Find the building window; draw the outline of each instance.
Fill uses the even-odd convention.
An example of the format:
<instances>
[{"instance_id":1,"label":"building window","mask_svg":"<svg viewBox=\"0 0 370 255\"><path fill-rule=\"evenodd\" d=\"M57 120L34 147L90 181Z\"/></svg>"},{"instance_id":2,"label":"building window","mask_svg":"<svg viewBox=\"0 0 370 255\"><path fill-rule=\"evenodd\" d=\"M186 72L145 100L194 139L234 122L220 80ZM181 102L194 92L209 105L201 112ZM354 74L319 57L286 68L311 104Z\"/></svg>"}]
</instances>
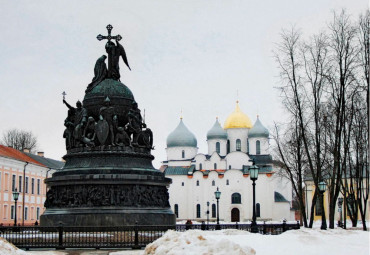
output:
<instances>
[{"instance_id":1,"label":"building window","mask_svg":"<svg viewBox=\"0 0 370 255\"><path fill-rule=\"evenodd\" d=\"M182 186L184 186L184 182L182 182Z\"/></svg>"},{"instance_id":2,"label":"building window","mask_svg":"<svg viewBox=\"0 0 370 255\"><path fill-rule=\"evenodd\" d=\"M177 218L179 217L178 214L179 216L178 211L178 204L175 204L174 209L175 214Z\"/></svg>"},{"instance_id":3,"label":"building window","mask_svg":"<svg viewBox=\"0 0 370 255\"><path fill-rule=\"evenodd\" d=\"M197 204L196 209L196 217L199 218L201 217L201 209L200 204Z\"/></svg>"},{"instance_id":4,"label":"building window","mask_svg":"<svg viewBox=\"0 0 370 255\"><path fill-rule=\"evenodd\" d=\"M217 163L214 163L214 170L218 169L217 168Z\"/></svg>"},{"instance_id":5,"label":"building window","mask_svg":"<svg viewBox=\"0 0 370 255\"><path fill-rule=\"evenodd\" d=\"M0 191L1 189L1 171L0 173Z\"/></svg>"},{"instance_id":6,"label":"building window","mask_svg":"<svg viewBox=\"0 0 370 255\"><path fill-rule=\"evenodd\" d=\"M257 155L261 154L260 147L260 142L258 139L256 142L256 153Z\"/></svg>"},{"instance_id":7,"label":"building window","mask_svg":"<svg viewBox=\"0 0 370 255\"><path fill-rule=\"evenodd\" d=\"M216 216L216 205L214 204L212 204L212 218L215 218Z\"/></svg>"},{"instance_id":8,"label":"building window","mask_svg":"<svg viewBox=\"0 0 370 255\"><path fill-rule=\"evenodd\" d=\"M220 143L218 142L216 142L216 151L219 155L220 151Z\"/></svg>"},{"instance_id":9,"label":"building window","mask_svg":"<svg viewBox=\"0 0 370 255\"><path fill-rule=\"evenodd\" d=\"M38 206L36 209L36 219L39 220L40 214L40 209Z\"/></svg>"},{"instance_id":10,"label":"building window","mask_svg":"<svg viewBox=\"0 0 370 255\"><path fill-rule=\"evenodd\" d=\"M226 185L229 185L229 180L227 178L226 183Z\"/></svg>"},{"instance_id":11,"label":"building window","mask_svg":"<svg viewBox=\"0 0 370 255\"><path fill-rule=\"evenodd\" d=\"M230 142L231 141L227 140L227 154L230 153Z\"/></svg>"},{"instance_id":12,"label":"building window","mask_svg":"<svg viewBox=\"0 0 370 255\"><path fill-rule=\"evenodd\" d=\"M236 141L236 151L241 151L241 141L242 140L238 139Z\"/></svg>"},{"instance_id":13,"label":"building window","mask_svg":"<svg viewBox=\"0 0 370 255\"><path fill-rule=\"evenodd\" d=\"M28 179L30 178L26 177L25 180L25 193L28 193Z\"/></svg>"},{"instance_id":14,"label":"building window","mask_svg":"<svg viewBox=\"0 0 370 255\"><path fill-rule=\"evenodd\" d=\"M229 165L229 169L231 169L231 165Z\"/></svg>"},{"instance_id":15,"label":"building window","mask_svg":"<svg viewBox=\"0 0 370 255\"><path fill-rule=\"evenodd\" d=\"M16 179L16 175L12 175L12 191L15 191Z\"/></svg>"},{"instance_id":16,"label":"building window","mask_svg":"<svg viewBox=\"0 0 370 255\"><path fill-rule=\"evenodd\" d=\"M14 208L15 208L13 204L11 207L11 219L14 219L15 213Z\"/></svg>"},{"instance_id":17,"label":"building window","mask_svg":"<svg viewBox=\"0 0 370 255\"><path fill-rule=\"evenodd\" d=\"M22 176L19 176L19 182L18 191L21 192L22 192Z\"/></svg>"},{"instance_id":18,"label":"building window","mask_svg":"<svg viewBox=\"0 0 370 255\"><path fill-rule=\"evenodd\" d=\"M197 180L196 185L197 186L199 186L199 180Z\"/></svg>"},{"instance_id":19,"label":"building window","mask_svg":"<svg viewBox=\"0 0 370 255\"><path fill-rule=\"evenodd\" d=\"M24 212L24 219L27 220L28 220L28 207L23 208L25 209Z\"/></svg>"},{"instance_id":20,"label":"building window","mask_svg":"<svg viewBox=\"0 0 370 255\"><path fill-rule=\"evenodd\" d=\"M40 195L40 179L37 179L37 195Z\"/></svg>"},{"instance_id":21,"label":"building window","mask_svg":"<svg viewBox=\"0 0 370 255\"><path fill-rule=\"evenodd\" d=\"M204 169L202 167L202 163L200 163L199 166L199 170L200 170Z\"/></svg>"},{"instance_id":22,"label":"building window","mask_svg":"<svg viewBox=\"0 0 370 255\"><path fill-rule=\"evenodd\" d=\"M33 177L31 180L31 194L34 194L34 188L35 180Z\"/></svg>"},{"instance_id":23,"label":"building window","mask_svg":"<svg viewBox=\"0 0 370 255\"><path fill-rule=\"evenodd\" d=\"M249 139L247 139L247 153L249 153Z\"/></svg>"},{"instance_id":24,"label":"building window","mask_svg":"<svg viewBox=\"0 0 370 255\"><path fill-rule=\"evenodd\" d=\"M241 204L241 195L238 193L233 193L231 198L232 202L232 204Z\"/></svg>"},{"instance_id":25,"label":"building window","mask_svg":"<svg viewBox=\"0 0 370 255\"><path fill-rule=\"evenodd\" d=\"M185 152L186 151L182 150L182 158L185 158Z\"/></svg>"},{"instance_id":26,"label":"building window","mask_svg":"<svg viewBox=\"0 0 370 255\"><path fill-rule=\"evenodd\" d=\"M260 217L260 203L257 203L256 206L256 217Z\"/></svg>"},{"instance_id":27,"label":"building window","mask_svg":"<svg viewBox=\"0 0 370 255\"><path fill-rule=\"evenodd\" d=\"M4 219L7 219L8 213L7 209L7 205L4 205L3 207L4 217L3 215Z\"/></svg>"},{"instance_id":28,"label":"building window","mask_svg":"<svg viewBox=\"0 0 370 255\"><path fill-rule=\"evenodd\" d=\"M9 181L9 174L7 173L5 173L5 191L8 191Z\"/></svg>"},{"instance_id":29,"label":"building window","mask_svg":"<svg viewBox=\"0 0 370 255\"><path fill-rule=\"evenodd\" d=\"M212 184L212 186L215 186L215 181L213 179Z\"/></svg>"}]
</instances>

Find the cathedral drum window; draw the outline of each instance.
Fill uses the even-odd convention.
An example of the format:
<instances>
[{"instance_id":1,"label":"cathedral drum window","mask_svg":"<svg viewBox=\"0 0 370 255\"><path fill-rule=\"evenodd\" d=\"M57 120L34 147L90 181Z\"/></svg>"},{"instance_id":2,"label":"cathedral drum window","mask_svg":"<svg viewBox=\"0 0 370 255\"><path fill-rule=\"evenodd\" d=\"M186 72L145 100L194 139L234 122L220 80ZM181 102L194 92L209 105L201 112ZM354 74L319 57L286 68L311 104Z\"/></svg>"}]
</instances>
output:
<instances>
[{"instance_id":1,"label":"cathedral drum window","mask_svg":"<svg viewBox=\"0 0 370 255\"><path fill-rule=\"evenodd\" d=\"M242 140L238 139L236 141L236 151L241 151L241 141Z\"/></svg>"},{"instance_id":2,"label":"cathedral drum window","mask_svg":"<svg viewBox=\"0 0 370 255\"><path fill-rule=\"evenodd\" d=\"M219 155L220 153L220 143L218 142L216 142L216 151Z\"/></svg>"},{"instance_id":3,"label":"cathedral drum window","mask_svg":"<svg viewBox=\"0 0 370 255\"><path fill-rule=\"evenodd\" d=\"M261 154L260 143L260 142L258 139L256 142L256 154L259 155Z\"/></svg>"}]
</instances>

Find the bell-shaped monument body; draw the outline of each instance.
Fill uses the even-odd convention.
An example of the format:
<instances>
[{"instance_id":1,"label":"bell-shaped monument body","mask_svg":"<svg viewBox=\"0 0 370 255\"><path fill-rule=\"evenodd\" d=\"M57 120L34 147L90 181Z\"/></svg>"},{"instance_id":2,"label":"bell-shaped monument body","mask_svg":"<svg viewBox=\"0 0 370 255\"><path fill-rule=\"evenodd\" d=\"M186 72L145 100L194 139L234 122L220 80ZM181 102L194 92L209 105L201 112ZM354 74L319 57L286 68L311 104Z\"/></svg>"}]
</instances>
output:
<instances>
[{"instance_id":1,"label":"bell-shaped monument body","mask_svg":"<svg viewBox=\"0 0 370 255\"><path fill-rule=\"evenodd\" d=\"M86 89L83 102L77 102L76 107L71 106L64 98L63 103L68 107L68 115L64 122L65 130L63 135L66 143L67 153L64 157L66 162L64 168L45 181L48 187L45 204L46 209L40 220L41 226L55 226L61 224L68 226L117 226L138 224L143 225L175 225L175 215L170 208L168 190L171 179L165 177L163 173L153 167L152 162L154 158L151 154L153 147L153 134L144 122L139 108L130 89L120 82L119 61L121 56L125 64L129 67L126 55L122 45L117 42L123 38L119 35L111 36L112 25L107 25L108 36L97 35L98 40L108 39L105 47L108 54L108 68L105 63L106 58L105 54L96 61L93 80Z\"/></svg>"}]
</instances>

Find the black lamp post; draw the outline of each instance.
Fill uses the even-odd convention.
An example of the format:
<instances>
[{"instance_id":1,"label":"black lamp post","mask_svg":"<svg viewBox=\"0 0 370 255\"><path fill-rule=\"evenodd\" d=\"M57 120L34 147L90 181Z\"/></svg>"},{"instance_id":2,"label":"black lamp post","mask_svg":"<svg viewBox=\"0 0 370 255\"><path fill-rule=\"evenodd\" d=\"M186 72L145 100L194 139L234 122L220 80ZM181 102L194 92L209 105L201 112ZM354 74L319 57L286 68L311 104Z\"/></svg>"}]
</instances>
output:
<instances>
[{"instance_id":1,"label":"black lamp post","mask_svg":"<svg viewBox=\"0 0 370 255\"><path fill-rule=\"evenodd\" d=\"M207 201L207 230L209 227L209 215L210 211L209 213L209 207L210 203L211 202Z\"/></svg>"},{"instance_id":2,"label":"black lamp post","mask_svg":"<svg viewBox=\"0 0 370 255\"><path fill-rule=\"evenodd\" d=\"M219 201L221 194L221 193L218 188L217 186L217 190L215 192L215 197L217 201L217 219L216 230L220 230L221 228L219 222Z\"/></svg>"},{"instance_id":3,"label":"black lamp post","mask_svg":"<svg viewBox=\"0 0 370 255\"><path fill-rule=\"evenodd\" d=\"M342 220L342 211L343 197L339 197L341 198L338 198L338 211L340 214L339 228L340 227L344 226L343 225Z\"/></svg>"},{"instance_id":4,"label":"black lamp post","mask_svg":"<svg viewBox=\"0 0 370 255\"><path fill-rule=\"evenodd\" d=\"M326 190L326 186L327 186L325 182L323 181L321 181L318 185L321 196L321 200L322 212L321 211L322 217L322 221L321 228L322 230L326 230L327 228L325 213L324 202L324 194Z\"/></svg>"},{"instance_id":5,"label":"black lamp post","mask_svg":"<svg viewBox=\"0 0 370 255\"><path fill-rule=\"evenodd\" d=\"M15 206L14 213L15 217L14 218L14 226L17 226L17 202L19 195L19 193L16 188L15 189L12 194L13 194L13 198L15 202Z\"/></svg>"},{"instance_id":6,"label":"black lamp post","mask_svg":"<svg viewBox=\"0 0 370 255\"><path fill-rule=\"evenodd\" d=\"M256 165L252 165L249 170L250 175L250 179L251 179L253 183L252 182L253 188L253 214L251 228L251 232L254 233L258 233L258 229L256 221L256 217L255 202L255 182L258 178L258 174L259 170L257 166Z\"/></svg>"}]
</instances>

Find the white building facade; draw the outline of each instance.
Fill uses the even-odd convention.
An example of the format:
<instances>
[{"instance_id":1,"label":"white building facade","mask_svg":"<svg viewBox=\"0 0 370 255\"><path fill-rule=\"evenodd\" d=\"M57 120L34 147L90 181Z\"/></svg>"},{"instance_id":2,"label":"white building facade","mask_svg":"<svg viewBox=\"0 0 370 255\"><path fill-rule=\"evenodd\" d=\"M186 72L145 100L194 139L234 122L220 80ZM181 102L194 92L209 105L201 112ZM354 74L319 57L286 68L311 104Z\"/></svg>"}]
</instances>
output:
<instances>
[{"instance_id":1,"label":"white building facade","mask_svg":"<svg viewBox=\"0 0 370 255\"><path fill-rule=\"evenodd\" d=\"M269 152L269 132L262 124L258 118L253 126L249 118L241 111L237 102L235 111L227 119L223 128L217 120L207 134L208 154L198 153L197 141L194 135L185 125L182 119L177 127L167 138L167 161L164 161L162 168L166 176L172 179L172 183L169 188L170 200L171 207L177 216L178 220L185 220L189 219L199 221L216 220L217 214L216 201L214 193L218 187L221 192L221 197L219 201L219 216L221 221L232 222L241 222L251 220L252 216L253 199L252 182L249 175L249 168L255 163L259 169L259 174L256 183L256 210L257 220L294 220L294 213L291 209L292 189L289 181L277 175L277 168Z\"/></svg>"}]
</instances>

